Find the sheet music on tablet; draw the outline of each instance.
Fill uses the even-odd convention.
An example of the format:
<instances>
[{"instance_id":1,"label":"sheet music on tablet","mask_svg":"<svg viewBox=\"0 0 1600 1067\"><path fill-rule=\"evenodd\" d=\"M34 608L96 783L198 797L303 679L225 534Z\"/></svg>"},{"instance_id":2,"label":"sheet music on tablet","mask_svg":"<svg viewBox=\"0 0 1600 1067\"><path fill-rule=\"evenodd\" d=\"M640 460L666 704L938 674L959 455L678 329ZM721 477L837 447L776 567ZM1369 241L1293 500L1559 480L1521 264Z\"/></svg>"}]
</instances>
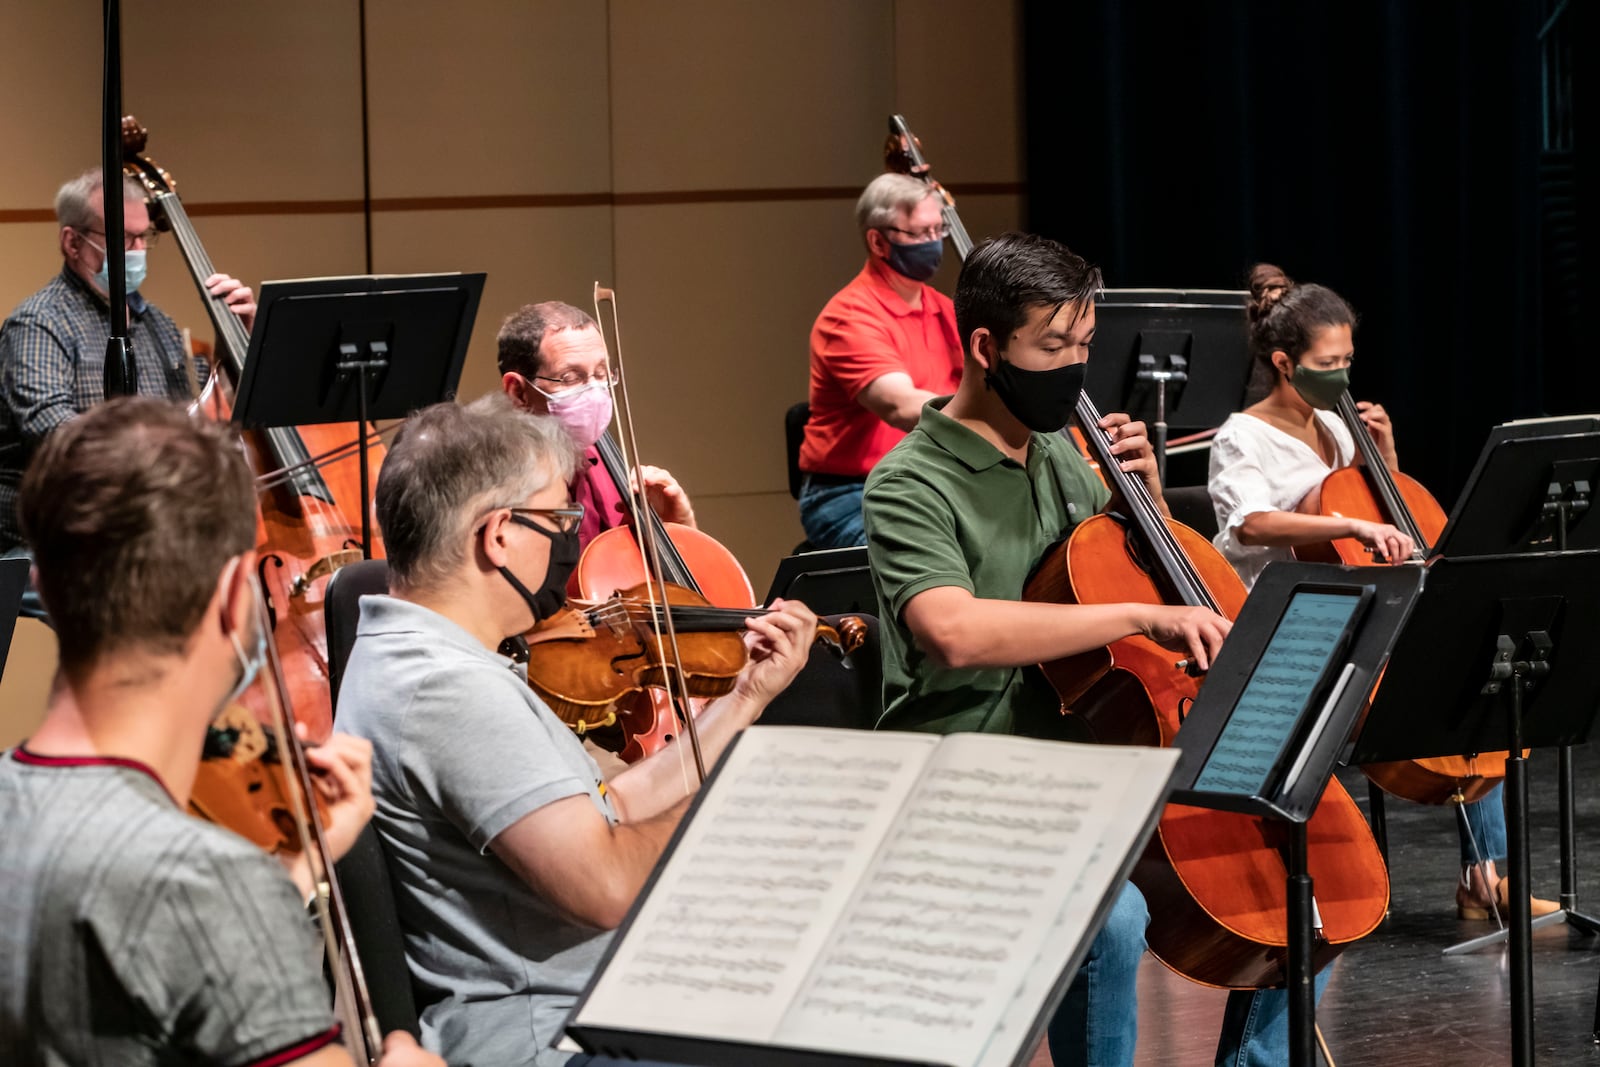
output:
<instances>
[{"instance_id":1,"label":"sheet music on tablet","mask_svg":"<svg viewBox=\"0 0 1600 1067\"><path fill-rule=\"evenodd\" d=\"M1079 745L982 734L935 735L757 726L746 732L724 759L568 1025L571 1033L603 1049L661 1056L652 1033L765 1049L809 1049L854 1058L990 1067L1012 1063L1035 1030L1045 1001L1065 989L1063 972L1099 924L1153 826L1178 758L1176 750Z\"/></svg>"}]
</instances>

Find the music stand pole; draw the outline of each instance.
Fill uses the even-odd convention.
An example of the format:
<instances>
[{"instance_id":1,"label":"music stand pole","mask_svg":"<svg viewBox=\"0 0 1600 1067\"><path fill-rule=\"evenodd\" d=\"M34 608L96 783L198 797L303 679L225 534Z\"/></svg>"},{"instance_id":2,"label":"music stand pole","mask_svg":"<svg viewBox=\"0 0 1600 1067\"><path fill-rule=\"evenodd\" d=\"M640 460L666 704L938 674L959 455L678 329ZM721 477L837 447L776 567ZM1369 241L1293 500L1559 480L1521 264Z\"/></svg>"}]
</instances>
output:
<instances>
[{"instance_id":1,"label":"music stand pole","mask_svg":"<svg viewBox=\"0 0 1600 1067\"><path fill-rule=\"evenodd\" d=\"M360 355L358 346L348 343L340 344L340 360L335 366L341 377L355 373L357 381L358 417L359 489L362 502L361 533L363 559L372 559L371 512L368 404L368 383L367 372L371 370L382 371L388 368L388 345L382 341L371 341L369 345L369 359L352 358Z\"/></svg>"},{"instance_id":2,"label":"music stand pole","mask_svg":"<svg viewBox=\"0 0 1600 1067\"><path fill-rule=\"evenodd\" d=\"M1524 679L1549 673L1549 635L1537 632L1526 635L1531 651L1528 660L1516 660L1512 637L1500 635L1499 648L1491 679L1509 680L1508 735L1511 748L1507 763L1508 851L1510 890L1510 920L1509 924L1513 1063L1519 1067L1534 1063L1531 926L1531 856L1527 824L1528 788L1522 742L1522 711Z\"/></svg>"},{"instance_id":3,"label":"music stand pole","mask_svg":"<svg viewBox=\"0 0 1600 1067\"><path fill-rule=\"evenodd\" d=\"M1558 751L1559 834L1561 871L1559 900L1561 914L1567 923L1588 935L1600 934L1600 921L1577 909L1575 794L1571 745L1561 745ZM1563 498L1547 502L1544 510L1554 518L1558 552L1568 552L1568 532L1574 503ZM1600 1001L1597 1001L1597 1019L1600 1019ZM1589 501L1585 498L1582 505L1586 509Z\"/></svg>"},{"instance_id":4,"label":"music stand pole","mask_svg":"<svg viewBox=\"0 0 1600 1067\"><path fill-rule=\"evenodd\" d=\"M1315 930L1313 881L1309 872L1307 822L1289 821L1290 837L1287 887L1288 921L1288 967L1286 975L1289 1016L1290 1060L1292 1064L1313 1067L1317 1064L1315 1009L1315 972L1313 962Z\"/></svg>"}]
</instances>

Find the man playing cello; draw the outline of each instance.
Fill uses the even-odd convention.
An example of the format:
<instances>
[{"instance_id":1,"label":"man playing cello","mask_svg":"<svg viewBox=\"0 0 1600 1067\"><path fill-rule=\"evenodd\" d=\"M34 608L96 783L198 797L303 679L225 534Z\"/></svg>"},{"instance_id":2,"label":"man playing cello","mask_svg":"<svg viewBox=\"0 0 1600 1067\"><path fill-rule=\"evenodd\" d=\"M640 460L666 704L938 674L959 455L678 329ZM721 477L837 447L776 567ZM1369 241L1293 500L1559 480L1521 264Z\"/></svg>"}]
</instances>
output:
<instances>
[{"instance_id":1,"label":"man playing cello","mask_svg":"<svg viewBox=\"0 0 1600 1067\"><path fill-rule=\"evenodd\" d=\"M1059 433L1076 408L1095 327L1094 295L1100 287L1099 272L1057 242L1031 235L1007 234L979 244L962 267L954 307L965 354L960 386L953 397L928 402L915 429L868 476L864 504L868 550L882 618L886 709L879 726L897 730L1024 732L1059 713L1060 698L1035 665L1093 649L1141 633L1207 667L1230 628L1228 620L1203 608L1123 604L1070 605L1022 602L1024 583L1047 549L1109 503L1109 493ZM1147 918L1143 897L1128 885L1047 1032L1056 1066L1132 1064L1137 1034L1136 978ZM1250 1063L1286 1061L1286 997L1270 990L1259 1003L1278 1008L1230 1021L1222 1044L1247 1048ZM1142 424L1115 413L1100 421L1124 470L1140 474L1158 504L1162 493Z\"/></svg>"}]
</instances>

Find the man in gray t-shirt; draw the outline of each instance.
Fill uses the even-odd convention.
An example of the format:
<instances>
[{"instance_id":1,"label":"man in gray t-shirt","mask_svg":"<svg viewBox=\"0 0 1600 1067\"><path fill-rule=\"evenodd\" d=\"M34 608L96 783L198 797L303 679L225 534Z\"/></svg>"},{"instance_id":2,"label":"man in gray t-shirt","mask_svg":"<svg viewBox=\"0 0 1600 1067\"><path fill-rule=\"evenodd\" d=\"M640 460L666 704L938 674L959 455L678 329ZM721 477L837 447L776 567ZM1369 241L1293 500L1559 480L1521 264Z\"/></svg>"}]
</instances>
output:
<instances>
[{"instance_id":1,"label":"man in gray t-shirt","mask_svg":"<svg viewBox=\"0 0 1600 1067\"><path fill-rule=\"evenodd\" d=\"M277 861L240 837L186 813L209 723L244 692L265 659L267 634L255 584L255 486L235 436L163 400L121 397L66 422L45 440L21 485L19 517L34 552L39 588L57 625L60 668L42 722L24 745L0 755L0 1063L10 1067L140 1067L176 1064L351 1067L304 903L314 890L309 865L298 852ZM321 784L326 844L333 859L345 853L371 813L369 744L336 734L306 755ZM390 1034L378 1067L445 1067L406 1034Z\"/></svg>"},{"instance_id":2,"label":"man in gray t-shirt","mask_svg":"<svg viewBox=\"0 0 1600 1067\"><path fill-rule=\"evenodd\" d=\"M276 862L242 838L185 814L148 767L101 757L61 758L39 756L22 747L0 756L0 965L0 1060L11 1065L70 1063L116 1065L171 1062L152 1045L185 1050L215 1063L250 1064L298 1047L308 1054L335 1039L334 1017L312 929L293 885Z\"/></svg>"},{"instance_id":3,"label":"man in gray t-shirt","mask_svg":"<svg viewBox=\"0 0 1600 1067\"><path fill-rule=\"evenodd\" d=\"M456 1064L551 1067L569 1061L555 1046L565 1019L685 810L690 789L675 749L656 754L605 782L575 735L530 690L520 669L496 651L502 642L558 610L576 554L576 532L582 513L566 496L575 449L558 421L517 412L498 394L465 407L445 403L412 415L387 454L375 499L389 564L391 596L364 598L357 640L342 680L337 711L339 727L373 741L375 822L388 857L412 976L420 997L424 1045ZM790 604L749 621L751 660L730 694L707 706L697 720L708 763L787 685L805 662L816 620L802 605Z\"/></svg>"}]
</instances>

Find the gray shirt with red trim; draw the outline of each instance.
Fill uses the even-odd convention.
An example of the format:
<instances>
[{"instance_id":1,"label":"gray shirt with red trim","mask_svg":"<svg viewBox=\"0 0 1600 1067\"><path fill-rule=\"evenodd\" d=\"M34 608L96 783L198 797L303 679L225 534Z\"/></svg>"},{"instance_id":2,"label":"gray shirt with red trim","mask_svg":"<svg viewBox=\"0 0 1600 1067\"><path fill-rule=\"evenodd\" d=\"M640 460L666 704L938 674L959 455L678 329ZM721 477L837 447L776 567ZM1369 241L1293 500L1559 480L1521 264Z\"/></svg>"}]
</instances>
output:
<instances>
[{"instance_id":1,"label":"gray shirt with red trim","mask_svg":"<svg viewBox=\"0 0 1600 1067\"><path fill-rule=\"evenodd\" d=\"M185 814L148 769L130 761L41 757L21 749L0 753L0 1062L15 1067L170 1064L269 1065L289 1062L331 1042L337 1034L317 946L296 891L278 863L240 837Z\"/></svg>"}]
</instances>

